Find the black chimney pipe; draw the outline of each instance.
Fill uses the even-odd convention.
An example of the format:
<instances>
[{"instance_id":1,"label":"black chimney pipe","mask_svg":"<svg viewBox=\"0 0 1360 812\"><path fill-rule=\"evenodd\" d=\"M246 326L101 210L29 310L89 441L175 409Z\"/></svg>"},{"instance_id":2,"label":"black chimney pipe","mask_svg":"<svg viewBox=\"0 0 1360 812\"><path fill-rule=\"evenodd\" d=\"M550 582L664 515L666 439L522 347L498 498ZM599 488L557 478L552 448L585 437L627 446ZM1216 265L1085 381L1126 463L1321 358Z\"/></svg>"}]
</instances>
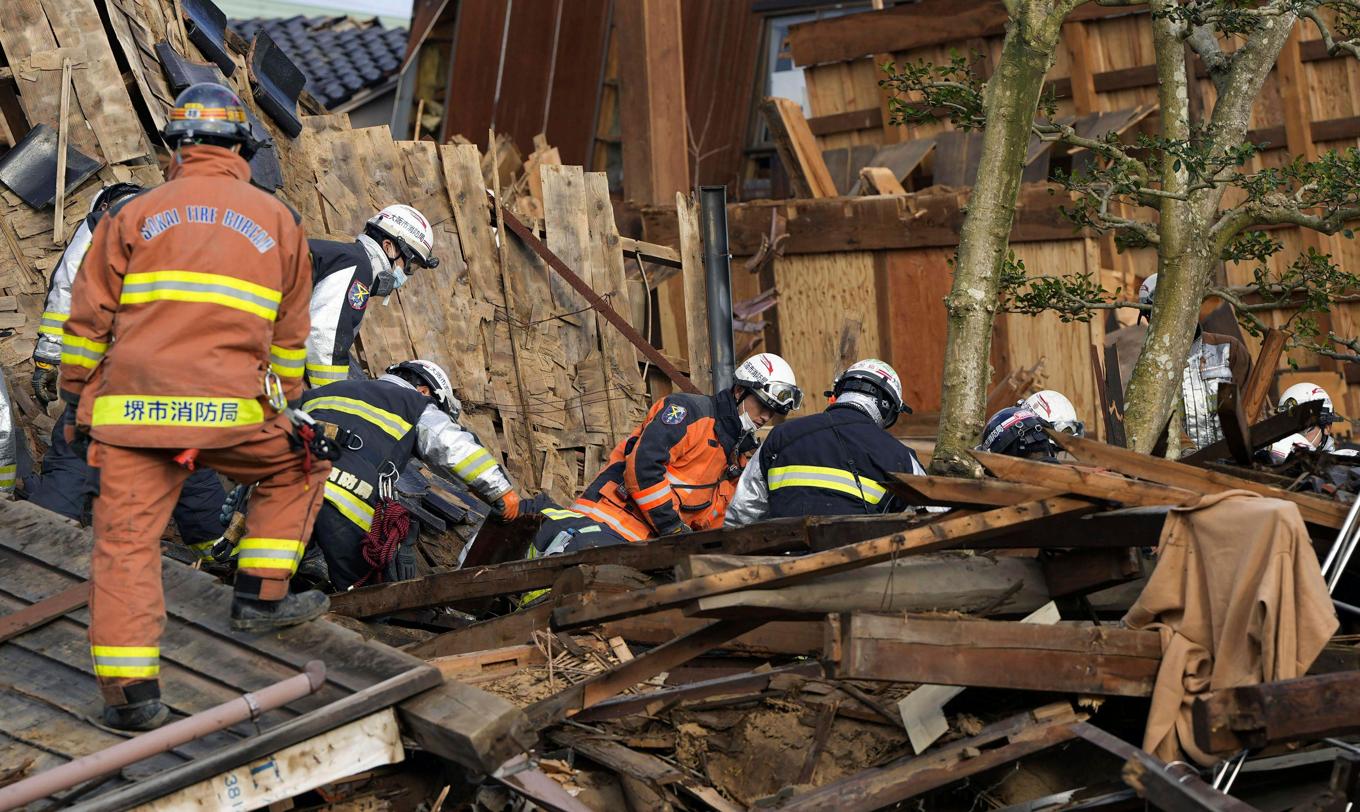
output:
<instances>
[{"instance_id":1,"label":"black chimney pipe","mask_svg":"<svg viewBox=\"0 0 1360 812\"><path fill-rule=\"evenodd\" d=\"M705 283L710 351L714 391L720 392L733 386L735 365L734 352L730 265L725 186L702 186L699 193L701 234L704 248Z\"/></svg>"}]
</instances>

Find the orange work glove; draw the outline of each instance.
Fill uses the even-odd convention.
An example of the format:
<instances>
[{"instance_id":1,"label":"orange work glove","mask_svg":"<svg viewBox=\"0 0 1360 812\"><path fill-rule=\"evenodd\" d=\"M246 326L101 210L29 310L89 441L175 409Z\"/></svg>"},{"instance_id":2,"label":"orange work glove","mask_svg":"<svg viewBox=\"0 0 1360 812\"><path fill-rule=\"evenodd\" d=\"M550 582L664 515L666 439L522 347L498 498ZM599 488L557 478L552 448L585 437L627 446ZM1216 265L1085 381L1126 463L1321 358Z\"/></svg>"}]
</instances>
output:
<instances>
[{"instance_id":1,"label":"orange work glove","mask_svg":"<svg viewBox=\"0 0 1360 812\"><path fill-rule=\"evenodd\" d=\"M505 522L512 521L518 517L520 512L520 498L513 489L503 494L492 502L493 515Z\"/></svg>"}]
</instances>

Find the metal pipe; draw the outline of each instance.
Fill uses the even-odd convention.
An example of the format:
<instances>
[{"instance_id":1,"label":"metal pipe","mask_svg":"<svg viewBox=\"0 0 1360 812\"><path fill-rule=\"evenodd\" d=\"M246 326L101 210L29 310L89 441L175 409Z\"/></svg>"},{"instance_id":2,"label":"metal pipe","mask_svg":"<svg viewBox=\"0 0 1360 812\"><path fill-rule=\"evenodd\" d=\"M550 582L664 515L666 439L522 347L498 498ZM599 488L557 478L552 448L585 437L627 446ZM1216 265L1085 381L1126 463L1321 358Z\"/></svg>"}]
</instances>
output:
<instances>
[{"instance_id":1,"label":"metal pipe","mask_svg":"<svg viewBox=\"0 0 1360 812\"><path fill-rule=\"evenodd\" d=\"M244 721L257 718L264 713L300 699L318 690L325 683L325 665L314 659L307 664L303 673L241 696L202 712L43 772L0 789L0 812L21 807L87 781L115 773L129 765Z\"/></svg>"},{"instance_id":2,"label":"metal pipe","mask_svg":"<svg viewBox=\"0 0 1360 812\"><path fill-rule=\"evenodd\" d=\"M1357 514L1360 509L1360 495L1357 495L1353 502L1333 544L1321 568L1324 575L1327 574L1338 552L1350 535L1356 520Z\"/></svg>"},{"instance_id":3,"label":"metal pipe","mask_svg":"<svg viewBox=\"0 0 1360 812\"><path fill-rule=\"evenodd\" d=\"M701 186L699 196L701 233L704 249L705 284L711 365L715 393L732 388L735 368L730 262L725 186Z\"/></svg>"}]
</instances>

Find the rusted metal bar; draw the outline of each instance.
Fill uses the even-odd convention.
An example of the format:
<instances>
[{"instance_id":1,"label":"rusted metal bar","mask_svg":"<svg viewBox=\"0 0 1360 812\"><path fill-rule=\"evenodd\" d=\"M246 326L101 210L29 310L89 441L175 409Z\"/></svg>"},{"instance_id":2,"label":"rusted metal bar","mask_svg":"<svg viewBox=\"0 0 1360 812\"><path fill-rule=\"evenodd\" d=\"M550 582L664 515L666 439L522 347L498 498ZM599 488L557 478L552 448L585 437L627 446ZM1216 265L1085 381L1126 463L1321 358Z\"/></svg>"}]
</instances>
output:
<instances>
[{"instance_id":1,"label":"rusted metal bar","mask_svg":"<svg viewBox=\"0 0 1360 812\"><path fill-rule=\"evenodd\" d=\"M501 215L506 226L519 237L569 284L586 299L590 306L612 324L653 364L671 379L680 389L693 394L704 394L682 373L654 347L621 315L570 268L511 211L501 205Z\"/></svg>"}]
</instances>

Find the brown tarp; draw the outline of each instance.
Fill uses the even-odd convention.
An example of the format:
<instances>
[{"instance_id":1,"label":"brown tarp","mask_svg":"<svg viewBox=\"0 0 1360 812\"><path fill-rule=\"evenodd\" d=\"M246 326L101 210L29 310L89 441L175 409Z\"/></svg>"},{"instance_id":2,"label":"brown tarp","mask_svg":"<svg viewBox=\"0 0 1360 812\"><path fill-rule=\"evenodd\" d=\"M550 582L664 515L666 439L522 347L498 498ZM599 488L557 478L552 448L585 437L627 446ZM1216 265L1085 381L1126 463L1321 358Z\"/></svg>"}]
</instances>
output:
<instances>
[{"instance_id":1,"label":"brown tarp","mask_svg":"<svg viewBox=\"0 0 1360 812\"><path fill-rule=\"evenodd\" d=\"M1144 591L1124 619L1131 628L1160 630L1164 652L1145 734L1143 748L1167 762L1183 758L1183 752L1205 766L1219 760L1195 747L1191 725L1191 704L1202 692L1303 676L1339 625L1302 519L1295 504L1235 489L1205 497L1193 506L1170 511L1161 535L1158 564Z\"/></svg>"}]
</instances>

